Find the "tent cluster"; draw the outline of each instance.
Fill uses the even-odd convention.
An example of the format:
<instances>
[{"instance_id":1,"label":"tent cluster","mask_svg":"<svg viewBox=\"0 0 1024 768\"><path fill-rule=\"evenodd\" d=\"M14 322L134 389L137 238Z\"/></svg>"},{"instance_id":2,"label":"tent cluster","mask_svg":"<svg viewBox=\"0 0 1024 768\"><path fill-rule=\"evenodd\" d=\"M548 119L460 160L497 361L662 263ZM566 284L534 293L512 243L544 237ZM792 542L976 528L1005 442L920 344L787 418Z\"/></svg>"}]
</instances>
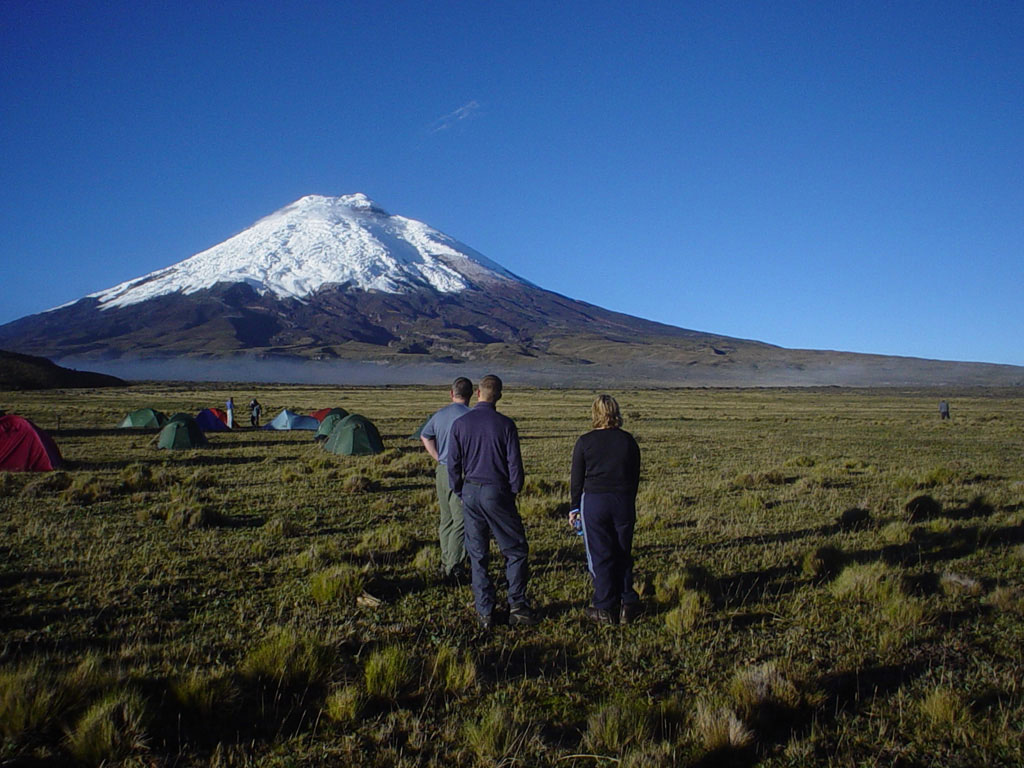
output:
<instances>
[{"instance_id":1,"label":"tent cluster","mask_svg":"<svg viewBox=\"0 0 1024 768\"><path fill-rule=\"evenodd\" d=\"M307 416L284 409L263 428L273 430L306 430L314 432L314 439L323 442L325 450L339 455L367 455L380 453L384 451L383 443L378 430L370 420L360 414L351 414L343 408L335 407L318 410Z\"/></svg>"},{"instance_id":2,"label":"tent cluster","mask_svg":"<svg viewBox=\"0 0 1024 768\"><path fill-rule=\"evenodd\" d=\"M322 441L325 450L338 455L367 455L382 453L384 448L380 434L373 422L361 415L348 413L343 407L318 410L309 417L284 409L263 429L313 431L315 440ZM160 429L155 442L158 448L170 450L189 450L207 445L206 432L227 431L227 413L217 408L204 409L195 417L185 413L176 413L169 417L154 408L143 408L128 413L119 424L119 428ZM0 416L0 471L49 471L62 463L61 453L50 436L27 419L12 414Z\"/></svg>"},{"instance_id":3,"label":"tent cluster","mask_svg":"<svg viewBox=\"0 0 1024 768\"><path fill-rule=\"evenodd\" d=\"M61 465L62 459L59 449L50 436L29 420L14 414L0 415L0 471L52 471Z\"/></svg>"}]
</instances>

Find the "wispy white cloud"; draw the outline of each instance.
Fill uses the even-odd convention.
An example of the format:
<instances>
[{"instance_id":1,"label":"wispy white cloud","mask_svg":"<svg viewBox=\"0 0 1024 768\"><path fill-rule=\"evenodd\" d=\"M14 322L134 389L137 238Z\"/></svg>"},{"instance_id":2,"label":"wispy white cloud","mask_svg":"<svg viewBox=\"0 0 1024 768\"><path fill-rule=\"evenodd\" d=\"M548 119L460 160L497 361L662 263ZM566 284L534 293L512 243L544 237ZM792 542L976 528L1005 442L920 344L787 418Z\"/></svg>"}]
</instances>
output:
<instances>
[{"instance_id":1,"label":"wispy white cloud","mask_svg":"<svg viewBox=\"0 0 1024 768\"><path fill-rule=\"evenodd\" d=\"M431 133L436 133L447 130L457 124L474 116L480 108L480 104L475 100L471 100L453 111L439 118L432 123L429 128Z\"/></svg>"}]
</instances>

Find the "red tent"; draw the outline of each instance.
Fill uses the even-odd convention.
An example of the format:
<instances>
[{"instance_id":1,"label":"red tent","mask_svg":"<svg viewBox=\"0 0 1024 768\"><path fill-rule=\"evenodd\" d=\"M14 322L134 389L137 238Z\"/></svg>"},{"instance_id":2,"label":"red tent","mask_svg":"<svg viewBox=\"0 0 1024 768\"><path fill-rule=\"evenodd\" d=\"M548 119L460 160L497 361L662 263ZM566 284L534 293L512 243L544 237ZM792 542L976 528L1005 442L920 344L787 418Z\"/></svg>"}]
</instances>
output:
<instances>
[{"instance_id":1,"label":"red tent","mask_svg":"<svg viewBox=\"0 0 1024 768\"><path fill-rule=\"evenodd\" d=\"M319 422L323 422L324 418L334 409L329 408L325 408L316 411L310 414L314 418Z\"/></svg>"},{"instance_id":2,"label":"red tent","mask_svg":"<svg viewBox=\"0 0 1024 768\"><path fill-rule=\"evenodd\" d=\"M62 460L59 450L51 438L27 419L13 414L0 416L0 471L50 471L60 465Z\"/></svg>"}]
</instances>

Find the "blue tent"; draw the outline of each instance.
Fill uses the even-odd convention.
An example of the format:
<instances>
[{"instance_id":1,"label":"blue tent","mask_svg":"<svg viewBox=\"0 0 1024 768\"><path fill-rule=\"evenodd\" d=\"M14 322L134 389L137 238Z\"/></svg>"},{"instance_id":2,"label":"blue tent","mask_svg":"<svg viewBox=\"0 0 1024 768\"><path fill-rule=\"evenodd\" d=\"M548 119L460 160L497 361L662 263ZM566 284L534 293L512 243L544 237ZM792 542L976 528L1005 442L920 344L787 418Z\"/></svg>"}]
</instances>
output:
<instances>
[{"instance_id":1,"label":"blue tent","mask_svg":"<svg viewBox=\"0 0 1024 768\"><path fill-rule=\"evenodd\" d=\"M203 432L218 431L229 431L229 427L221 420L213 410L207 408L200 411L197 415L195 420Z\"/></svg>"},{"instance_id":2,"label":"blue tent","mask_svg":"<svg viewBox=\"0 0 1024 768\"><path fill-rule=\"evenodd\" d=\"M295 413L285 409L280 412L274 419L263 427L263 429L284 430L306 430L315 431L319 429L320 423L316 418Z\"/></svg>"}]
</instances>

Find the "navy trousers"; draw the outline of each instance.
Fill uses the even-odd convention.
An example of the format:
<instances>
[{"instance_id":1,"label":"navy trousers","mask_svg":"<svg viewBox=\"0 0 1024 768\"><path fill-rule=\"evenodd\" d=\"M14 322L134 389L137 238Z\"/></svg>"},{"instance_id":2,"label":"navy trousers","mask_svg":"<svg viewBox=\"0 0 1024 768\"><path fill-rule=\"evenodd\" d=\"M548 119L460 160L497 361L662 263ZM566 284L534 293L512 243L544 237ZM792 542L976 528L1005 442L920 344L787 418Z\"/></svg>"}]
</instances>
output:
<instances>
[{"instance_id":1,"label":"navy trousers","mask_svg":"<svg viewBox=\"0 0 1024 768\"><path fill-rule=\"evenodd\" d=\"M635 499L632 494L620 493L584 493L581 499L581 513L588 564L594 587L593 605L597 608L618 614L620 604L639 603L639 597L633 588L633 561L631 553L636 516Z\"/></svg>"},{"instance_id":2,"label":"navy trousers","mask_svg":"<svg viewBox=\"0 0 1024 768\"><path fill-rule=\"evenodd\" d=\"M494 485L477 485L466 482L463 487L463 504L465 547L471 563L472 588L477 612L483 616L491 615L495 604L495 585L488 572L490 539L492 534L506 562L506 576L508 583L508 601L511 606L527 603L528 563L528 547L524 528L515 503L515 496L508 490Z\"/></svg>"}]
</instances>

